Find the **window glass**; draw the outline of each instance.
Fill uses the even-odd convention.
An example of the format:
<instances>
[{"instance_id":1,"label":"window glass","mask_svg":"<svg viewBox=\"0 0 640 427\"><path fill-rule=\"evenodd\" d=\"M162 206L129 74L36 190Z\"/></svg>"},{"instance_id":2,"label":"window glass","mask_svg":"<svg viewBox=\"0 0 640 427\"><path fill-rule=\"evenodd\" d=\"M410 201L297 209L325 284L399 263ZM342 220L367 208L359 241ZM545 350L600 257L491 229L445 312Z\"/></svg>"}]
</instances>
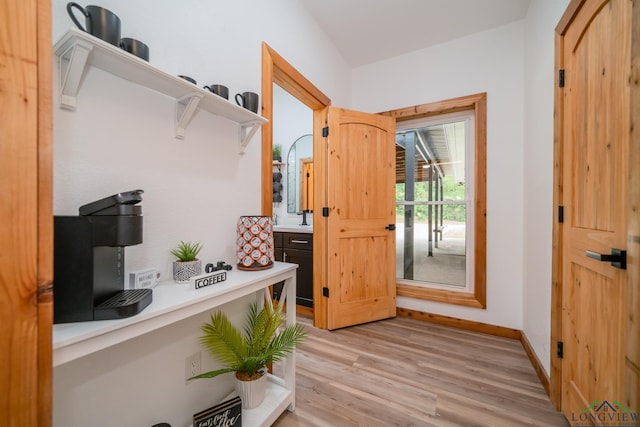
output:
<instances>
[{"instance_id":1,"label":"window glass","mask_svg":"<svg viewBox=\"0 0 640 427\"><path fill-rule=\"evenodd\" d=\"M473 155L473 110L460 113L442 115L398 123L396 138L396 268L398 282L409 282L415 285L445 287L461 290L470 290L473 282L469 276L473 269L473 235L467 231L473 229L473 196L472 191L473 163L465 161Z\"/></svg>"}]
</instances>

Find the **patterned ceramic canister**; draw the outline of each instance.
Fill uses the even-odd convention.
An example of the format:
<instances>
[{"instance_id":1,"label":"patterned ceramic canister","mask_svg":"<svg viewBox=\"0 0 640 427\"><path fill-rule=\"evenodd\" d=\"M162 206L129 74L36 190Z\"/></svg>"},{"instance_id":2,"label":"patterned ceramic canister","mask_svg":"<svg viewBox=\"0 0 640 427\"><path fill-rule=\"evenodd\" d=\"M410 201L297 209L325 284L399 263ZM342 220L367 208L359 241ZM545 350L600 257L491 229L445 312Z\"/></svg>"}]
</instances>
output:
<instances>
[{"instance_id":1,"label":"patterned ceramic canister","mask_svg":"<svg viewBox=\"0 0 640 427\"><path fill-rule=\"evenodd\" d=\"M268 216L241 216L238 221L237 226L237 268L240 270L261 270L273 267L274 259L274 250L273 227L272 218Z\"/></svg>"}]
</instances>

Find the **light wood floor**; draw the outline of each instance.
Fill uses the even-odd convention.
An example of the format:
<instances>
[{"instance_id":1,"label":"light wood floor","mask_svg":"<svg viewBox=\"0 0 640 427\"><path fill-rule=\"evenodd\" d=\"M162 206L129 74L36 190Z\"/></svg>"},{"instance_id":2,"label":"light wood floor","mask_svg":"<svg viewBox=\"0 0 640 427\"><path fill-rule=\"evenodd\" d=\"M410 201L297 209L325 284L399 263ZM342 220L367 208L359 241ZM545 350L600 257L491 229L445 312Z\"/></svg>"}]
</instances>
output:
<instances>
[{"instance_id":1,"label":"light wood floor","mask_svg":"<svg viewBox=\"0 0 640 427\"><path fill-rule=\"evenodd\" d=\"M305 426L365 426L369 427L408 426L568 426L563 416L556 412L545 393L519 341L482 334L400 317L330 332L313 328L310 319L298 317L306 326L308 337L296 351L296 408L294 412L285 412L274 425L278 427Z\"/></svg>"}]
</instances>

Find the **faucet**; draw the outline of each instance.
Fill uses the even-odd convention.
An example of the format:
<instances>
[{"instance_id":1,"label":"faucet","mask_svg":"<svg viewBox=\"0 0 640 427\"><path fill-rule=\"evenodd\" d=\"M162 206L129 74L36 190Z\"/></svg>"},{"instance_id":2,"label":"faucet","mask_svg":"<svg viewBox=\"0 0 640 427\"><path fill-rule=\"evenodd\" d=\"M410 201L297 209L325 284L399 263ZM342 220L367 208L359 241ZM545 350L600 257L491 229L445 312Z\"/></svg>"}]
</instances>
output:
<instances>
[{"instance_id":1,"label":"faucet","mask_svg":"<svg viewBox=\"0 0 640 427\"><path fill-rule=\"evenodd\" d=\"M308 211L306 210L302 210L302 218L303 216L302 223L300 225L304 226L308 226L307 221L306 215Z\"/></svg>"}]
</instances>

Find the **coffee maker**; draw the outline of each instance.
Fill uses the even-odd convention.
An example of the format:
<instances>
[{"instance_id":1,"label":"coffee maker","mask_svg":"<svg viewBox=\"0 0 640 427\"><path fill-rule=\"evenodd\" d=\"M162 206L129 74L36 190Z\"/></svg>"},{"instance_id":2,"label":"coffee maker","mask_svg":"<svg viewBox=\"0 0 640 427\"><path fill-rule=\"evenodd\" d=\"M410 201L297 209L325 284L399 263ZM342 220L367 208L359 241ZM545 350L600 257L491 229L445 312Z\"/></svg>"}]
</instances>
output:
<instances>
[{"instance_id":1,"label":"coffee maker","mask_svg":"<svg viewBox=\"0 0 640 427\"><path fill-rule=\"evenodd\" d=\"M152 302L152 289L135 289L125 290L124 281L125 258L124 247L142 243L142 210L139 204L142 200L143 190L132 190L107 197L80 207L78 216L54 216L54 323L62 323L126 318L138 314Z\"/></svg>"}]
</instances>

